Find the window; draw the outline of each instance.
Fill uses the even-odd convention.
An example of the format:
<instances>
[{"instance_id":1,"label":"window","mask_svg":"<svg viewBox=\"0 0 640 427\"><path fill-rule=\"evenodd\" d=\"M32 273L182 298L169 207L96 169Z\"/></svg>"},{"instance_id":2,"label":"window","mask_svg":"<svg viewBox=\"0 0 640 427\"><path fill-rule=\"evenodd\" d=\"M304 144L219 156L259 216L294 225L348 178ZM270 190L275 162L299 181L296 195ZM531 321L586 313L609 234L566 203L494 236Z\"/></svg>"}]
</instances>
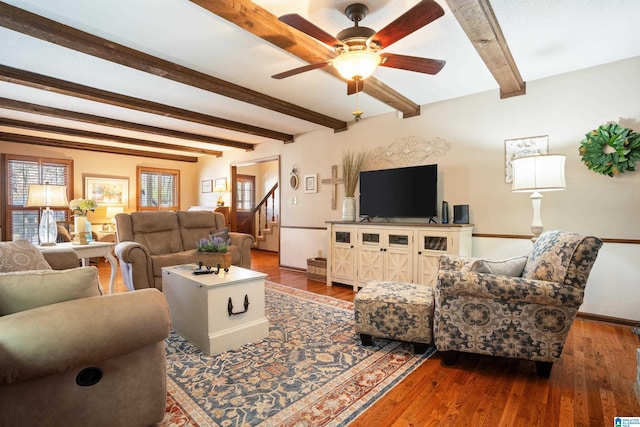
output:
<instances>
[{"instance_id":1,"label":"window","mask_svg":"<svg viewBox=\"0 0 640 427\"><path fill-rule=\"evenodd\" d=\"M236 211L247 211L253 209L255 201L254 202L255 184L255 177L247 175L236 175Z\"/></svg>"},{"instance_id":2,"label":"window","mask_svg":"<svg viewBox=\"0 0 640 427\"><path fill-rule=\"evenodd\" d=\"M42 184L67 185L67 198L71 200L73 192L71 175L72 175L73 160L54 159L22 156L5 155L4 160L5 181L4 196L7 208L5 222L5 233L3 237L7 240L15 240L19 238L24 238L35 244L39 244L38 235L38 226L40 213L38 209L24 207L27 200L29 184ZM52 208L57 221L67 221L70 213L68 208Z\"/></svg>"},{"instance_id":3,"label":"window","mask_svg":"<svg viewBox=\"0 0 640 427\"><path fill-rule=\"evenodd\" d=\"M137 170L138 179L137 198L137 208L139 211L150 210L179 210L179 184L180 170L175 170L154 168L138 167Z\"/></svg>"}]
</instances>

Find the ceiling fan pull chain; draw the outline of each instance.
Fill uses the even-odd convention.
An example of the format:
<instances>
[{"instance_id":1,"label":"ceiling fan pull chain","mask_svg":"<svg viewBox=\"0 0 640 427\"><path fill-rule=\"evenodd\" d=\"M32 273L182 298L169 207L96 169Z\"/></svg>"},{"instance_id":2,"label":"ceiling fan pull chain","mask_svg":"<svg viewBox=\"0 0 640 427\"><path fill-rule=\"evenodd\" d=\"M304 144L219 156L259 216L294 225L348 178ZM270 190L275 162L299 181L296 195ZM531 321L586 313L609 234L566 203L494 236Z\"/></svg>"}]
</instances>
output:
<instances>
[{"instance_id":1,"label":"ceiling fan pull chain","mask_svg":"<svg viewBox=\"0 0 640 427\"><path fill-rule=\"evenodd\" d=\"M354 112L351 114L353 115L356 122L358 122L361 118L363 114L363 112L359 110L358 104L359 88L359 83L360 79L356 78L355 80L356 88L355 96L356 102L356 108Z\"/></svg>"}]
</instances>

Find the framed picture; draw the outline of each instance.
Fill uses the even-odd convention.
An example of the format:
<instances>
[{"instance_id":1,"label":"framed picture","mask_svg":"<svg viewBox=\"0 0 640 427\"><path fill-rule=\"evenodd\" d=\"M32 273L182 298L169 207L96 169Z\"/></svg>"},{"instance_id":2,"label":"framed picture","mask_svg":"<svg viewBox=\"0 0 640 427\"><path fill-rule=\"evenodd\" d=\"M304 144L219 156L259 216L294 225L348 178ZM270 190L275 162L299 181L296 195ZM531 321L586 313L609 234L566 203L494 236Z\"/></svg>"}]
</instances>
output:
<instances>
[{"instance_id":1,"label":"framed picture","mask_svg":"<svg viewBox=\"0 0 640 427\"><path fill-rule=\"evenodd\" d=\"M307 193L317 193L317 174L312 174L310 175L305 175L304 178L304 192Z\"/></svg>"},{"instance_id":2,"label":"framed picture","mask_svg":"<svg viewBox=\"0 0 640 427\"><path fill-rule=\"evenodd\" d=\"M213 189L212 188L212 180L203 180L202 183L202 193L211 193Z\"/></svg>"},{"instance_id":3,"label":"framed picture","mask_svg":"<svg viewBox=\"0 0 640 427\"><path fill-rule=\"evenodd\" d=\"M219 192L221 191L225 191L226 193L227 187L227 179L226 177L224 178L219 178L215 179L214 190Z\"/></svg>"},{"instance_id":4,"label":"framed picture","mask_svg":"<svg viewBox=\"0 0 640 427\"><path fill-rule=\"evenodd\" d=\"M129 179L126 177L102 176L93 176L83 175L84 181L84 198L94 200L100 206L122 206L128 209L129 193Z\"/></svg>"},{"instance_id":5,"label":"framed picture","mask_svg":"<svg viewBox=\"0 0 640 427\"><path fill-rule=\"evenodd\" d=\"M512 183L513 178L511 161L516 158L524 157L539 154L548 154L548 135L538 136L505 140L505 183Z\"/></svg>"}]
</instances>

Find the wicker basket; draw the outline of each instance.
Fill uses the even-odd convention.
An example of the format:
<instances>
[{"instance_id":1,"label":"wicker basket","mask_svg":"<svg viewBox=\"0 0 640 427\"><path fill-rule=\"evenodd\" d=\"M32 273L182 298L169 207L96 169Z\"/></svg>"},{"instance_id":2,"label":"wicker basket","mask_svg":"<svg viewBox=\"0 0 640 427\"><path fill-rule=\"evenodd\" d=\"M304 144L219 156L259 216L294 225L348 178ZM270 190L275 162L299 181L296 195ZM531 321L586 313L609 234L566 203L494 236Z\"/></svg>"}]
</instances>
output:
<instances>
[{"instance_id":1,"label":"wicker basket","mask_svg":"<svg viewBox=\"0 0 640 427\"><path fill-rule=\"evenodd\" d=\"M326 258L311 258L307 260L307 279L316 281L326 282L326 274L327 262Z\"/></svg>"}]
</instances>

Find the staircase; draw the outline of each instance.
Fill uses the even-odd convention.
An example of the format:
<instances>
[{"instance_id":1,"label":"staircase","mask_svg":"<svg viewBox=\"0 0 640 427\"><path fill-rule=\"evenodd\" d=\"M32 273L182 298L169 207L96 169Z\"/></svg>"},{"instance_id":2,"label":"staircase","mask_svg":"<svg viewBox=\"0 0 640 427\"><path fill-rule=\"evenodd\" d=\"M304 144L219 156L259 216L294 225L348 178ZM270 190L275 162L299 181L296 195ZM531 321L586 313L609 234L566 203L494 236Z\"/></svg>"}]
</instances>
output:
<instances>
[{"instance_id":1,"label":"staircase","mask_svg":"<svg viewBox=\"0 0 640 427\"><path fill-rule=\"evenodd\" d=\"M256 237L255 235L256 241L254 247L258 249L276 252L279 250L279 223L276 219L276 221L267 221L267 226L260 231Z\"/></svg>"},{"instance_id":2,"label":"staircase","mask_svg":"<svg viewBox=\"0 0 640 427\"><path fill-rule=\"evenodd\" d=\"M254 224L250 229L256 230L254 234L255 239L254 248L264 250L277 252L279 249L279 239L280 235L279 224L276 213L276 202L278 183L275 184L252 211L251 218Z\"/></svg>"}]
</instances>

